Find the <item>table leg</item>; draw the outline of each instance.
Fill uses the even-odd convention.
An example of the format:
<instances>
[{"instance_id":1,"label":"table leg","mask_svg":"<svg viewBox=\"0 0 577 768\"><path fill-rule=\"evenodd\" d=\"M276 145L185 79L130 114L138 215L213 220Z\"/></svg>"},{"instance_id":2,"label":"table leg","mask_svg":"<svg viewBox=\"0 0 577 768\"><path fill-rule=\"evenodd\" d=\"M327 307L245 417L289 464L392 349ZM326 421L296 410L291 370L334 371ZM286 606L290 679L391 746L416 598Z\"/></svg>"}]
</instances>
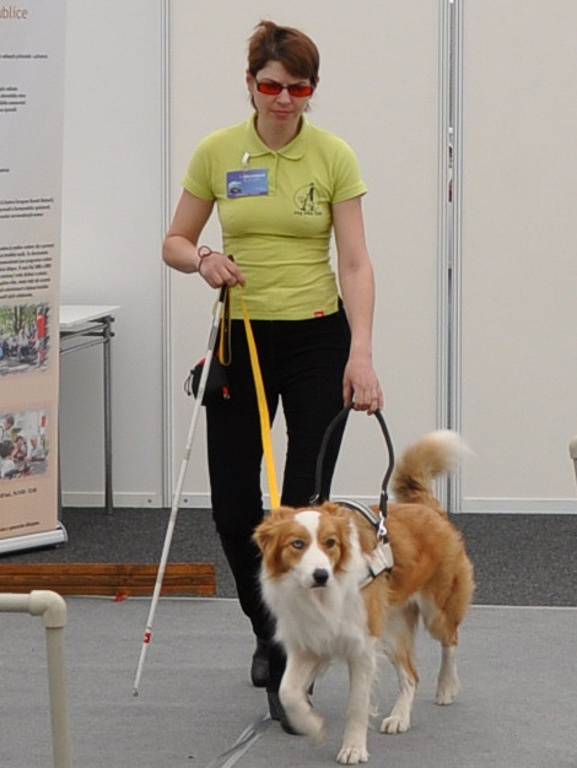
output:
<instances>
[{"instance_id":1,"label":"table leg","mask_svg":"<svg viewBox=\"0 0 577 768\"><path fill-rule=\"evenodd\" d=\"M112 429L111 406L111 345L110 343L112 335L111 328L111 318L106 316L103 320L103 347L104 391L104 436L105 458L105 507L108 514L112 514L113 508L112 467Z\"/></svg>"}]
</instances>

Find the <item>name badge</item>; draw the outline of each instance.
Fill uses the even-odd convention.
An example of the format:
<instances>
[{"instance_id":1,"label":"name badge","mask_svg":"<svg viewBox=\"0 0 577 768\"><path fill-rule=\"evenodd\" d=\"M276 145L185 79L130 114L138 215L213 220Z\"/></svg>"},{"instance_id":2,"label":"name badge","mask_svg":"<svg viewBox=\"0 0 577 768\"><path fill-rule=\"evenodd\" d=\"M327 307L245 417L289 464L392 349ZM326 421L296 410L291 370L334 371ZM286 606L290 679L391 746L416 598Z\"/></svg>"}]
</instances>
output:
<instances>
[{"instance_id":1,"label":"name badge","mask_svg":"<svg viewBox=\"0 0 577 768\"><path fill-rule=\"evenodd\" d=\"M242 171L233 171L227 172L227 198L237 198L255 196L263 196L269 194L268 169L249 169Z\"/></svg>"}]
</instances>

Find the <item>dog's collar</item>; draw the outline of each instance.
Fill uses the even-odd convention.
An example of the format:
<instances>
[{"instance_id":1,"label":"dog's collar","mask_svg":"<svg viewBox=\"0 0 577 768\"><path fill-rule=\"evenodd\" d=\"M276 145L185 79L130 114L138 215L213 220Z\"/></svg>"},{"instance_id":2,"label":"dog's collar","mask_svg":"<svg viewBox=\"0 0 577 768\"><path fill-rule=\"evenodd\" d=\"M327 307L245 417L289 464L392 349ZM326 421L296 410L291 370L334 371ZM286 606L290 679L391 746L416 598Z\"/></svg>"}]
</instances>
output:
<instances>
[{"instance_id":1,"label":"dog's collar","mask_svg":"<svg viewBox=\"0 0 577 768\"><path fill-rule=\"evenodd\" d=\"M378 517L371 508L358 502L336 498L338 499L330 499L333 503L346 507L360 514L375 528L377 535L377 545L373 551L369 554L364 554L368 570L367 575L362 579L360 585L362 589L383 573L391 573L394 563L393 553L389 541L384 517L380 509Z\"/></svg>"}]
</instances>

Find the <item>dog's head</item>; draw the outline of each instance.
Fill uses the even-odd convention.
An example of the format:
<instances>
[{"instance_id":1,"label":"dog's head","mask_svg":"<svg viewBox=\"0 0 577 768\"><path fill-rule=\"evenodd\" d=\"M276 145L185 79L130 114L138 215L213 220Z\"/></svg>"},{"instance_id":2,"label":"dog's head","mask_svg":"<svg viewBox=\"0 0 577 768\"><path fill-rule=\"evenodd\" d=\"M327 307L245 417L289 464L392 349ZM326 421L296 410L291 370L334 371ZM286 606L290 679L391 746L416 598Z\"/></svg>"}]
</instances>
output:
<instances>
[{"instance_id":1,"label":"dog's head","mask_svg":"<svg viewBox=\"0 0 577 768\"><path fill-rule=\"evenodd\" d=\"M296 509L284 507L275 510L256 528L253 537L262 554L265 573L268 578L277 579L288 577L295 580L302 588L321 589L330 586L339 573L345 569L350 553L350 530L347 511L335 505L327 503L317 508L304 508Z\"/></svg>"}]
</instances>

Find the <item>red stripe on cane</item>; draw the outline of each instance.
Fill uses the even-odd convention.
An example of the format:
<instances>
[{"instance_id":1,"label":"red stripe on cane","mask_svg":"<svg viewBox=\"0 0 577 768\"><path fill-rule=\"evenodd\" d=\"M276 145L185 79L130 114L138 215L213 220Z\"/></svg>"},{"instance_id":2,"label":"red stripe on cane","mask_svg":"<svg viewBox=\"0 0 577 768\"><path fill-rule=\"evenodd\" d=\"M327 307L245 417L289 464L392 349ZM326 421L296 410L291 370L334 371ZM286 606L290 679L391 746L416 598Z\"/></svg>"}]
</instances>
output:
<instances>
[{"instance_id":1,"label":"red stripe on cane","mask_svg":"<svg viewBox=\"0 0 577 768\"><path fill-rule=\"evenodd\" d=\"M151 642L152 636L152 632L148 631L146 631L144 637L144 642L145 644L149 644Z\"/></svg>"}]
</instances>

